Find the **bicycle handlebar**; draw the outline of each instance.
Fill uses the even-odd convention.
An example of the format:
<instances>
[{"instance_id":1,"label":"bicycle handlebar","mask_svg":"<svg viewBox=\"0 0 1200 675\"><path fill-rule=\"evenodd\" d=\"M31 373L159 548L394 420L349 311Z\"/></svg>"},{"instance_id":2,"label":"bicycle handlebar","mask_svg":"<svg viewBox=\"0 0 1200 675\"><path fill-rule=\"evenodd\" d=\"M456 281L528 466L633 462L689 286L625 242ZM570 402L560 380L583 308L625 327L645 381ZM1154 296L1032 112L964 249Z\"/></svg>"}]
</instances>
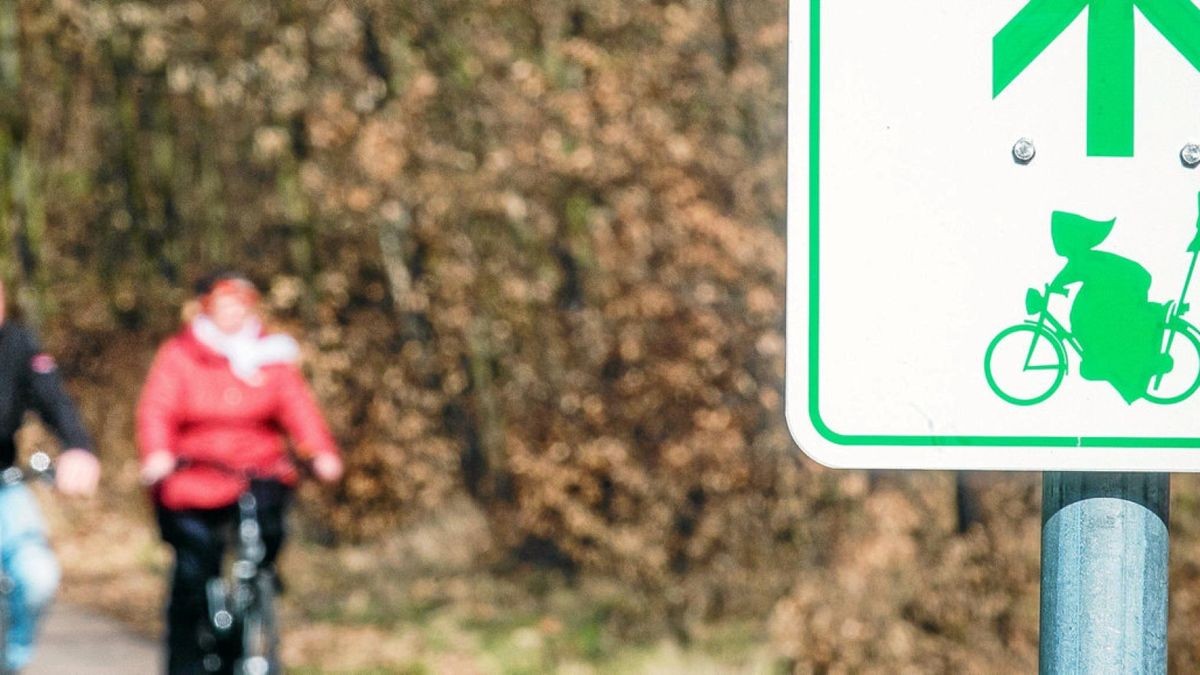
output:
<instances>
[{"instance_id":1,"label":"bicycle handlebar","mask_svg":"<svg viewBox=\"0 0 1200 675\"><path fill-rule=\"evenodd\" d=\"M249 468L238 468L221 461L212 459L181 456L176 458L176 464L171 473L175 473L188 468L207 468L212 469L231 477L246 481L265 480L272 480L278 478L278 474ZM293 467L304 475L310 471L310 460L293 458Z\"/></svg>"},{"instance_id":2,"label":"bicycle handlebar","mask_svg":"<svg viewBox=\"0 0 1200 675\"><path fill-rule=\"evenodd\" d=\"M257 480L274 478L270 474L246 468L237 468L225 463L216 460L188 457L184 456L177 458L175 467L172 472L173 473L189 468L207 468L216 470L229 476L245 480Z\"/></svg>"},{"instance_id":3,"label":"bicycle handlebar","mask_svg":"<svg viewBox=\"0 0 1200 675\"><path fill-rule=\"evenodd\" d=\"M23 482L30 478L52 482L55 476L55 472L52 460L48 454L41 450L32 454L29 461L27 470L15 465L0 471L0 486L9 487Z\"/></svg>"}]
</instances>

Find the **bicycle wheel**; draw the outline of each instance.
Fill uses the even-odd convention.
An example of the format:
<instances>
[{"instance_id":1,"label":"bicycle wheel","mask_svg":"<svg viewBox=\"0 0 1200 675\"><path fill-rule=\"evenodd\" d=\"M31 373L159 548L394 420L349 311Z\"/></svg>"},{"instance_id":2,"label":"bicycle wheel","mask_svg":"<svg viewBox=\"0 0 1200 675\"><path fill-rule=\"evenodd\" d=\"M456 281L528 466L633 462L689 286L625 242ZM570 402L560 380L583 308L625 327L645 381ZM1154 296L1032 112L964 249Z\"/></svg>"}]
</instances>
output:
<instances>
[{"instance_id":1,"label":"bicycle wheel","mask_svg":"<svg viewBox=\"0 0 1200 675\"><path fill-rule=\"evenodd\" d=\"M984 370L988 385L995 394L1008 403L1021 406L1030 406L1044 401L1054 393L1064 378L1067 367L1066 351L1061 341L1050 331L1041 325L1029 324L1019 324L1001 331L988 346L984 360Z\"/></svg>"},{"instance_id":2,"label":"bicycle wheel","mask_svg":"<svg viewBox=\"0 0 1200 675\"><path fill-rule=\"evenodd\" d=\"M1200 388L1200 337L1197 337L1197 329L1185 321L1177 319L1168 328L1165 340L1170 342L1168 354L1172 362L1171 370L1161 376L1152 378L1145 395L1146 400L1157 404L1166 405L1177 403L1191 396Z\"/></svg>"},{"instance_id":3,"label":"bicycle wheel","mask_svg":"<svg viewBox=\"0 0 1200 675\"><path fill-rule=\"evenodd\" d=\"M274 603L274 578L269 572L261 571L255 581L255 601L248 607L243 620L243 652L236 671L239 675L276 675L283 672L278 657L278 637Z\"/></svg>"}]
</instances>

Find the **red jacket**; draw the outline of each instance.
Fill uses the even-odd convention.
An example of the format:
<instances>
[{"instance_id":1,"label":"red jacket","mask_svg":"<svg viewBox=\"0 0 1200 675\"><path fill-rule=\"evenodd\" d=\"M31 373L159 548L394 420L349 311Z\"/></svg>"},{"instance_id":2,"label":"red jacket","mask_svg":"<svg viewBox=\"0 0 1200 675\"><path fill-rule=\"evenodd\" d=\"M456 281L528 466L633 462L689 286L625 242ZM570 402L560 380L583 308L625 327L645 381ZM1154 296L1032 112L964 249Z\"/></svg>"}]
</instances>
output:
<instances>
[{"instance_id":1,"label":"red jacket","mask_svg":"<svg viewBox=\"0 0 1200 675\"><path fill-rule=\"evenodd\" d=\"M298 367L293 364L271 364L260 369L261 381L252 386L234 375L226 358L198 341L188 327L169 340L158 350L137 405L136 425L139 451L143 459L157 450L167 450L180 457L212 461L259 475L274 477L291 486L298 477L287 452L283 434L291 436L301 456L339 452L315 400ZM243 481L210 467L200 465L180 469L157 486L154 498L168 510L218 508L235 503Z\"/></svg>"}]
</instances>

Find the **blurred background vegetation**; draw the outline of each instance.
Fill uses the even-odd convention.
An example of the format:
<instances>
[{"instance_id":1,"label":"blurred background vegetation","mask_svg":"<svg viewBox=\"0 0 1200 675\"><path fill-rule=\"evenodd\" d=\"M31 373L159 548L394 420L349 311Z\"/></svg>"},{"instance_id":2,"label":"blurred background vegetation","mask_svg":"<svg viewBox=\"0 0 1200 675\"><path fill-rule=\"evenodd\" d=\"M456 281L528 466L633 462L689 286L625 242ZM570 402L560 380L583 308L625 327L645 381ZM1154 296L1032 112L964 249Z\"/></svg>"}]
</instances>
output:
<instances>
[{"instance_id":1,"label":"blurred background vegetation","mask_svg":"<svg viewBox=\"0 0 1200 675\"><path fill-rule=\"evenodd\" d=\"M156 344L176 329L191 280L214 265L240 267L263 285L273 321L302 339L309 374L345 450L349 474L337 490L305 486L287 562L286 651L299 672L1010 672L1035 668L1039 491L1035 475L978 479L971 510L980 522L958 534L953 475L828 472L798 455L783 421L786 42L785 0L311 0L241 1L8 0L0 3L0 271L20 287L19 304L57 355L105 455L106 487L96 504L47 503L67 569L66 598L115 613L149 634L157 633L166 559L137 483L131 407ZM1172 660L1191 671L1200 655L1188 629L1200 619L1199 504L1177 480Z\"/></svg>"}]
</instances>

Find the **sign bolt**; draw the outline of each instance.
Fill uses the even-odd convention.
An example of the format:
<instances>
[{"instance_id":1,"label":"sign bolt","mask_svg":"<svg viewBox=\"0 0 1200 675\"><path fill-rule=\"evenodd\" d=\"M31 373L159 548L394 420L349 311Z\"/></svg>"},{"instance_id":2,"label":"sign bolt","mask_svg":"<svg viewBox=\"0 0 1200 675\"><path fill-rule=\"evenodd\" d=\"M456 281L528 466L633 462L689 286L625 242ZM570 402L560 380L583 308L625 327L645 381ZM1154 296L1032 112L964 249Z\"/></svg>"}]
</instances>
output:
<instances>
[{"instance_id":1,"label":"sign bolt","mask_svg":"<svg viewBox=\"0 0 1200 675\"><path fill-rule=\"evenodd\" d=\"M1180 153L1180 158L1184 165L1190 168L1197 167L1200 163L1200 145L1193 143L1187 143L1182 149Z\"/></svg>"},{"instance_id":2,"label":"sign bolt","mask_svg":"<svg viewBox=\"0 0 1200 675\"><path fill-rule=\"evenodd\" d=\"M1012 154L1016 162L1020 164L1028 164L1036 156L1036 149L1032 140L1026 137L1021 137L1014 145L1012 149Z\"/></svg>"}]
</instances>

